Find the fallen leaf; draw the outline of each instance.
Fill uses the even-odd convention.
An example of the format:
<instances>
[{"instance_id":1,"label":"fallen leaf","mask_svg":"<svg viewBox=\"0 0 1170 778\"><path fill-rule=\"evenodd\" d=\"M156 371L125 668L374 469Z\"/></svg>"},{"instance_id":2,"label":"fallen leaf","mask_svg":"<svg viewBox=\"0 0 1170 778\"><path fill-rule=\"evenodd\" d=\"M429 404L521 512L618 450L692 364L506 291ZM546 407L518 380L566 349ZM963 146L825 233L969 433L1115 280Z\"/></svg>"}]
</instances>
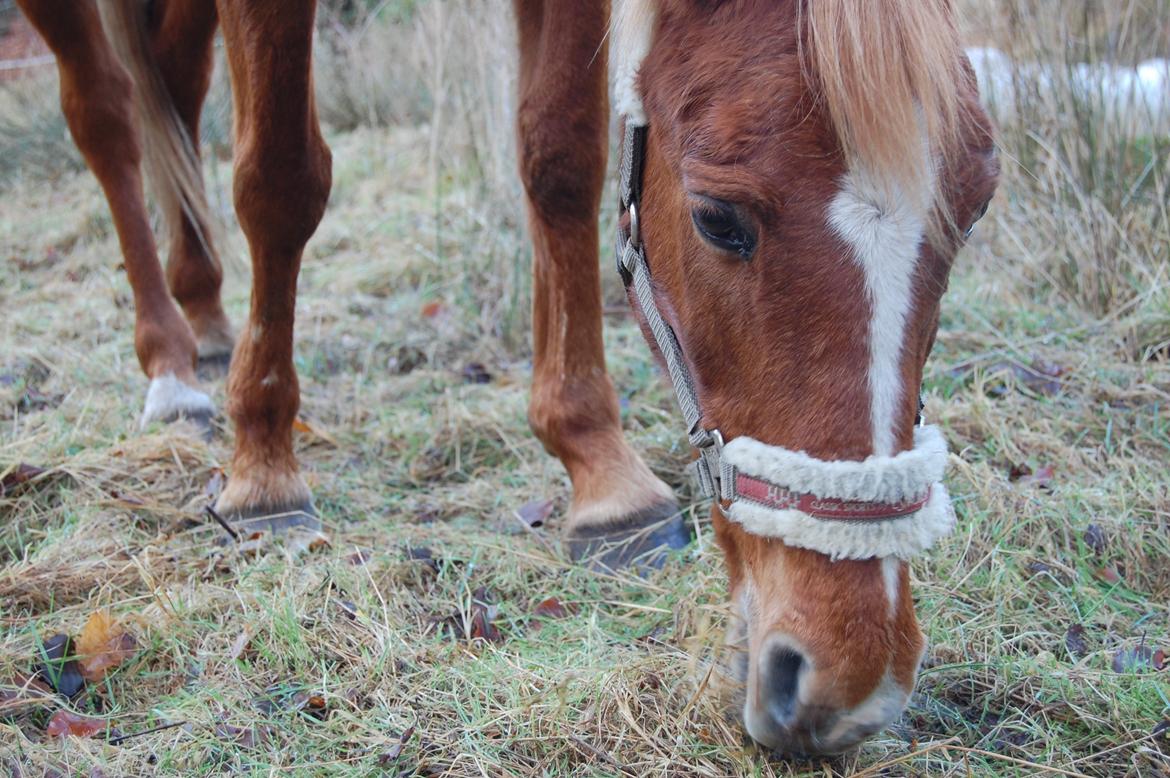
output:
<instances>
[{"instance_id":1,"label":"fallen leaf","mask_svg":"<svg viewBox=\"0 0 1170 778\"><path fill-rule=\"evenodd\" d=\"M1085 629L1083 625L1078 623L1070 626L1066 632L1065 639L1065 646L1071 656L1078 659L1086 655L1088 650L1085 638Z\"/></svg>"},{"instance_id":2,"label":"fallen leaf","mask_svg":"<svg viewBox=\"0 0 1170 778\"><path fill-rule=\"evenodd\" d=\"M533 613L536 616L552 619L558 619L567 617L576 611L572 605L565 606L557 597L551 597L542 601L534 608Z\"/></svg>"},{"instance_id":3,"label":"fallen leaf","mask_svg":"<svg viewBox=\"0 0 1170 778\"><path fill-rule=\"evenodd\" d=\"M248 647L253 636L246 630L243 630L233 643L229 655L230 659L235 660L240 658Z\"/></svg>"},{"instance_id":4,"label":"fallen leaf","mask_svg":"<svg viewBox=\"0 0 1170 778\"><path fill-rule=\"evenodd\" d=\"M428 302L422 306L421 313L424 318L433 318L443 311L443 302L437 300Z\"/></svg>"},{"instance_id":5,"label":"fallen leaf","mask_svg":"<svg viewBox=\"0 0 1170 778\"><path fill-rule=\"evenodd\" d=\"M522 523L531 528L540 528L553 512L554 505L551 500L538 500L524 504L513 512Z\"/></svg>"},{"instance_id":6,"label":"fallen leaf","mask_svg":"<svg viewBox=\"0 0 1170 778\"><path fill-rule=\"evenodd\" d=\"M1166 656L1163 650L1154 650L1143 643L1135 648L1123 649L1115 653L1112 660L1112 667L1115 673L1152 670L1161 671L1166 667Z\"/></svg>"},{"instance_id":7,"label":"fallen leaf","mask_svg":"<svg viewBox=\"0 0 1170 778\"><path fill-rule=\"evenodd\" d=\"M1099 525L1092 523L1086 527L1083 535L1083 539L1087 546L1097 555L1104 553L1108 546L1108 542L1105 534Z\"/></svg>"},{"instance_id":8,"label":"fallen leaf","mask_svg":"<svg viewBox=\"0 0 1170 778\"><path fill-rule=\"evenodd\" d=\"M266 735L263 729L240 727L225 723L221 723L216 726L214 733L219 740L235 744L247 749L251 749L266 741Z\"/></svg>"},{"instance_id":9,"label":"fallen leaf","mask_svg":"<svg viewBox=\"0 0 1170 778\"><path fill-rule=\"evenodd\" d=\"M120 665L133 655L137 646L135 639L105 611L96 611L91 615L82 629L76 641L76 650L79 667L82 677L91 684L101 680L109 670Z\"/></svg>"},{"instance_id":10,"label":"fallen leaf","mask_svg":"<svg viewBox=\"0 0 1170 778\"><path fill-rule=\"evenodd\" d=\"M1093 575L1100 580L1109 584L1114 585L1120 584L1123 578L1117 567L1113 565L1111 565L1096 568Z\"/></svg>"},{"instance_id":11,"label":"fallen leaf","mask_svg":"<svg viewBox=\"0 0 1170 778\"><path fill-rule=\"evenodd\" d=\"M1043 490L1047 490L1051 489L1055 474L1054 467L1050 465L1041 466L1033 470L1025 465L1023 468L1027 472L1023 472L1014 480L1023 485L1031 485Z\"/></svg>"},{"instance_id":12,"label":"fallen leaf","mask_svg":"<svg viewBox=\"0 0 1170 778\"><path fill-rule=\"evenodd\" d=\"M335 448L341 448L340 442L328 432L300 416L297 416L293 422L293 426L294 430L307 436L315 438L329 444Z\"/></svg>"},{"instance_id":13,"label":"fallen leaf","mask_svg":"<svg viewBox=\"0 0 1170 778\"><path fill-rule=\"evenodd\" d=\"M411 561L421 562L437 574L440 570L439 562L435 558L432 550L428 547L408 547L405 551L406 558Z\"/></svg>"},{"instance_id":14,"label":"fallen leaf","mask_svg":"<svg viewBox=\"0 0 1170 778\"><path fill-rule=\"evenodd\" d=\"M50 701L54 699L54 690L45 682L34 676L29 676L22 673L16 673L10 683L0 686L0 717L9 717L23 708L37 706Z\"/></svg>"},{"instance_id":15,"label":"fallen leaf","mask_svg":"<svg viewBox=\"0 0 1170 778\"><path fill-rule=\"evenodd\" d=\"M23 463L19 463L0 473L0 498L16 491L18 487L22 487L48 472L46 469Z\"/></svg>"},{"instance_id":16,"label":"fallen leaf","mask_svg":"<svg viewBox=\"0 0 1170 778\"><path fill-rule=\"evenodd\" d=\"M299 692L292 698L292 705L293 709L317 720L324 720L328 715L326 700L322 695L313 693Z\"/></svg>"},{"instance_id":17,"label":"fallen leaf","mask_svg":"<svg viewBox=\"0 0 1170 778\"><path fill-rule=\"evenodd\" d=\"M59 710L50 718L45 731L51 737L63 737L70 736L86 738L106 731L109 723L105 720L86 717L63 710Z\"/></svg>"},{"instance_id":18,"label":"fallen leaf","mask_svg":"<svg viewBox=\"0 0 1170 778\"><path fill-rule=\"evenodd\" d=\"M484 640L491 642L503 642L504 636L492 622L498 611L497 605L493 604L491 594L483 587L479 587L473 592L470 610L466 613L459 609L447 617L434 620L433 625L438 628L445 628L456 639Z\"/></svg>"},{"instance_id":19,"label":"fallen leaf","mask_svg":"<svg viewBox=\"0 0 1170 778\"><path fill-rule=\"evenodd\" d=\"M482 363L476 362L470 362L463 367L461 375L464 383L477 384L486 384L492 381L492 375Z\"/></svg>"},{"instance_id":20,"label":"fallen leaf","mask_svg":"<svg viewBox=\"0 0 1170 778\"><path fill-rule=\"evenodd\" d=\"M369 549L360 548L345 557L346 561L351 565L356 566L365 565L371 557L373 552Z\"/></svg>"},{"instance_id":21,"label":"fallen leaf","mask_svg":"<svg viewBox=\"0 0 1170 778\"><path fill-rule=\"evenodd\" d=\"M479 587L473 593L472 606L470 615L471 621L467 635L471 640L482 639L491 642L502 642L504 638L501 632L492 623L498 609L491 601L491 595L485 588Z\"/></svg>"},{"instance_id":22,"label":"fallen leaf","mask_svg":"<svg viewBox=\"0 0 1170 778\"><path fill-rule=\"evenodd\" d=\"M389 362L389 367L398 373L404 375L410 373L427 362L427 356L419 347L408 345L401 345L398 350L396 356L391 358Z\"/></svg>"},{"instance_id":23,"label":"fallen leaf","mask_svg":"<svg viewBox=\"0 0 1170 778\"><path fill-rule=\"evenodd\" d=\"M68 635L56 634L51 637L40 647L41 661L37 669L38 676L57 692L69 698L75 697L84 687L85 682L74 654L73 641Z\"/></svg>"},{"instance_id":24,"label":"fallen leaf","mask_svg":"<svg viewBox=\"0 0 1170 778\"><path fill-rule=\"evenodd\" d=\"M406 744L413 735L416 729L415 726L410 726L400 735L398 741L390 747L387 751L382 753L378 759L379 766L386 767L400 756Z\"/></svg>"}]
</instances>

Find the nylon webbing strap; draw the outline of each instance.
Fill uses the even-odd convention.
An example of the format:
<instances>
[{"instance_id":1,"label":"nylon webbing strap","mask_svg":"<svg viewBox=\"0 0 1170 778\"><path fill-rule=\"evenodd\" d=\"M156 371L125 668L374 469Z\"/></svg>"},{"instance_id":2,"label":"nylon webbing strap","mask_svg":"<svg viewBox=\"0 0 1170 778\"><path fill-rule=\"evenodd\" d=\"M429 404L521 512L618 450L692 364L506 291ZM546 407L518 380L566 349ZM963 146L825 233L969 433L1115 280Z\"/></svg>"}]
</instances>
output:
<instances>
[{"instance_id":1,"label":"nylon webbing strap","mask_svg":"<svg viewBox=\"0 0 1170 778\"><path fill-rule=\"evenodd\" d=\"M687 425L689 442L701 453L696 465L700 488L705 497L711 498L719 495L721 439L701 426L702 414L696 390L676 335L673 330L663 318L655 301L650 271L641 239L638 216L646 127L631 126L627 121L623 139L620 173L621 206L629 212L630 225L627 230L619 226L617 251L618 269L627 287L632 287L634 296L666 365L677 400Z\"/></svg>"}]
</instances>

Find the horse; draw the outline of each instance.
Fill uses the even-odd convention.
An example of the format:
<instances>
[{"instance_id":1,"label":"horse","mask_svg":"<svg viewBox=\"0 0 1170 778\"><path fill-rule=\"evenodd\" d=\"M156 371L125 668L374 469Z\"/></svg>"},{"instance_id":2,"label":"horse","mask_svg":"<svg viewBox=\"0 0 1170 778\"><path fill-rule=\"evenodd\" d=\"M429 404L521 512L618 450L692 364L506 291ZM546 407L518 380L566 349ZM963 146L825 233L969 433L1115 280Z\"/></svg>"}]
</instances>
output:
<instances>
[{"instance_id":1,"label":"horse","mask_svg":"<svg viewBox=\"0 0 1170 778\"><path fill-rule=\"evenodd\" d=\"M623 123L617 263L635 314L678 396L714 532L726 562L746 732L763 746L794 753L829 754L848 749L892 722L907 705L925 649L911 594L908 560L946 535L956 521L941 479L948 454L940 431L921 422L920 387L952 261L994 193L998 172L992 126L979 105L975 76L960 47L951 0L615 0L513 0L519 40L518 167L525 191L535 279L530 427L569 473L573 495L563 528L571 556L610 568L633 565L691 541L673 492L626 442L603 353L598 221L607 160L610 95ZM149 383L141 422L210 418L217 411L195 377L197 359L230 356L226 407L236 432L228 482L215 507L226 520L279 532L319 523L291 445L300 392L292 358L295 288L303 248L323 215L331 184L330 153L318 126L311 73L315 0L101 0L97 3L16 0L57 57L63 110L73 137L107 196L135 299L135 350ZM223 31L234 107L234 204L254 267L249 315L237 339L219 301L223 277L198 171L198 117L209 83L215 30ZM143 169L150 176L170 230L166 269L158 258L144 196Z\"/></svg>"}]
</instances>

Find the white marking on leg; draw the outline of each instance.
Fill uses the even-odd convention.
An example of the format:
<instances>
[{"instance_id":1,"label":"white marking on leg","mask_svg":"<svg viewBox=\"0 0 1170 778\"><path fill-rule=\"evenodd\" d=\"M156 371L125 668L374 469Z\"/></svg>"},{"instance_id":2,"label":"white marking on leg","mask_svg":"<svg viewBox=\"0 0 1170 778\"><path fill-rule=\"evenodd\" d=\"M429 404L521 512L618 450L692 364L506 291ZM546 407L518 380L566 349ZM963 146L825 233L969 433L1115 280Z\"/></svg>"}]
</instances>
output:
<instances>
[{"instance_id":1,"label":"white marking on leg","mask_svg":"<svg viewBox=\"0 0 1170 778\"><path fill-rule=\"evenodd\" d=\"M205 394L183 383L172 373L151 380L141 421L142 428L155 421L167 421L183 416L214 414L215 408L210 398Z\"/></svg>"},{"instance_id":2,"label":"white marking on leg","mask_svg":"<svg viewBox=\"0 0 1170 778\"><path fill-rule=\"evenodd\" d=\"M881 564L882 574L889 607L889 618L894 618L896 614L900 590L900 584L901 560L894 556L882 557Z\"/></svg>"},{"instance_id":3,"label":"white marking on leg","mask_svg":"<svg viewBox=\"0 0 1170 778\"><path fill-rule=\"evenodd\" d=\"M871 415L874 455L889 456L894 454L894 418L904 393L901 377L901 357L907 320L912 308L913 281L933 196L934 183L932 178L912 188L893 180L887 175L876 175L858 166L843 177L840 190L829 207L828 220L835 232L853 251L855 261L862 267L872 311L869 327L869 363L868 382L871 395Z\"/></svg>"}]
</instances>

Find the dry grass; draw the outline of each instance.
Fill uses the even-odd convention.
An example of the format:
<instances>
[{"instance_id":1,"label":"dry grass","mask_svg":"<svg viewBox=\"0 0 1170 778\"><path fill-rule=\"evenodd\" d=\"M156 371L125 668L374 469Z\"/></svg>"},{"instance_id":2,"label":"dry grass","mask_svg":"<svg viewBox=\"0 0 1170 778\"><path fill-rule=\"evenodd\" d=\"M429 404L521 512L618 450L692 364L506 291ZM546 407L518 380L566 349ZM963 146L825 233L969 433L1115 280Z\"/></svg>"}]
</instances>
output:
<instances>
[{"instance_id":1,"label":"dry grass","mask_svg":"<svg viewBox=\"0 0 1170 778\"><path fill-rule=\"evenodd\" d=\"M352 127L331 132L336 180L331 207L307 254L299 294L297 360L310 432L298 435L300 457L329 527L332 546L298 553L274 547L249 554L216 546L217 529L200 515L231 453L230 429L206 444L173 427L135 428L145 384L133 358L128 290L104 201L88 173L16 176L0 191L0 472L21 461L48 471L0 500L0 764L21 763L25 774L208 774L239 770L300 774L547 775L1031 775L1053 770L1098 776L1159 776L1170 770L1170 744L1151 733L1170 713L1166 671L1112 669L1116 652L1143 644L1170 649L1170 367L1165 353L1170 331L1164 279L1102 316L1058 281L1041 247L1092 267L1097 247L1038 219L1054 207L1044 189L1068 183L1044 166L1033 178L1009 167L1003 193L956 267L928 377L928 414L943 424L955 453L948 488L957 497L961 531L914 565L915 590L931 649L917 693L903 721L850 755L823 763L791 762L748 744L726 704L734 692L720 672L720 640L727 616L721 560L703 520L697 543L648 580L598 577L566 562L552 528L526 531L512 512L531 500L568 501L566 476L526 431L528 259L514 181L498 186L471 147L508 149L509 123L490 131L478 123L478 87L462 105L447 103L445 125L471 129L437 137L428 127L427 99L378 121L422 121L418 127ZM3 701L47 636L76 630L100 607L129 624L141 650L82 700ZM630 438L687 501L685 443L670 396L632 322L617 315L607 321L608 352ZM112 745L101 739L57 741L44 735L46 718L63 706L101 715L124 735L180 724ZM478 587L490 590L503 642L457 638L435 622L471 620ZM1143 209L1126 228L1128 250L1166 226ZM548 596L576 606L574 614L535 626L531 613ZM229 312L239 322L247 302L246 278L234 278L227 293ZM443 66L454 75L478 54L449 40ZM213 195L226 202L226 166L208 156ZM484 363L494 381L467 385L460 374L469 362ZM1011 466L1052 467L1051 479L1011 479ZM429 24L425 5L399 35L408 42ZM300 710L306 692L324 698L326 718ZM1124 258L1153 271L1164 257L1141 250ZM1066 632L1083 624L1084 654L1069 653ZM1038 377L1019 366L1060 367L1057 378ZM223 377L206 377L222 405ZM408 558L424 545L436 563Z\"/></svg>"}]
</instances>

